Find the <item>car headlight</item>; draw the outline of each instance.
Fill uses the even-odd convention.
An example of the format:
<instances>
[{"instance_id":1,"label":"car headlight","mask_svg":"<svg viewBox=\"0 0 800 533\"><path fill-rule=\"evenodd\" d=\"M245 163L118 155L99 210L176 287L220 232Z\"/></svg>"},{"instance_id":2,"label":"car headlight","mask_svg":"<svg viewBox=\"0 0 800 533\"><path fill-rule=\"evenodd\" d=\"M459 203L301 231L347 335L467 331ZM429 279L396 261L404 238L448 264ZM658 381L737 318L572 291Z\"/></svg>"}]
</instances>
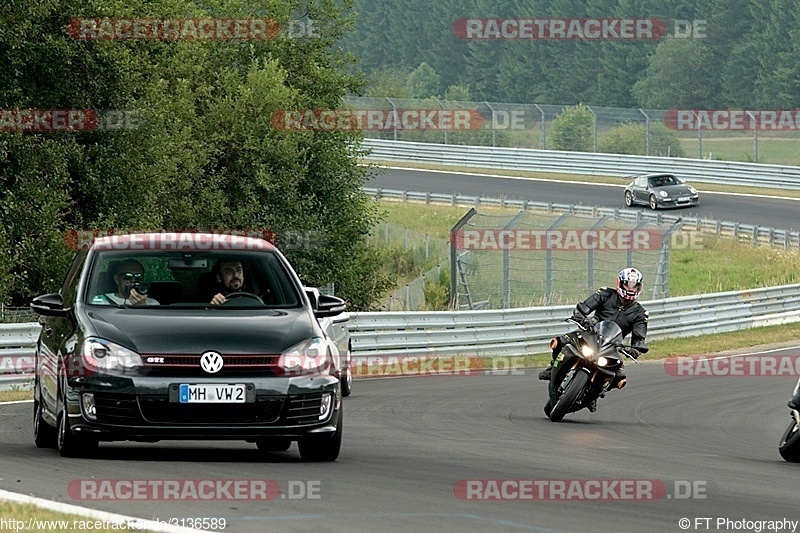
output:
<instances>
[{"instance_id":1,"label":"car headlight","mask_svg":"<svg viewBox=\"0 0 800 533\"><path fill-rule=\"evenodd\" d=\"M690 186L688 188L691 193L693 194L697 194L697 190L694 187Z\"/></svg>"},{"instance_id":2,"label":"car headlight","mask_svg":"<svg viewBox=\"0 0 800 533\"><path fill-rule=\"evenodd\" d=\"M661 196L665 198L669 196L669 194L665 191L662 190L658 191L660 196Z\"/></svg>"},{"instance_id":3,"label":"car headlight","mask_svg":"<svg viewBox=\"0 0 800 533\"><path fill-rule=\"evenodd\" d=\"M81 352L81 359L87 371L94 372L127 372L138 369L144 365L141 356L135 352L112 342L103 339L90 337L84 341Z\"/></svg>"},{"instance_id":4,"label":"car headlight","mask_svg":"<svg viewBox=\"0 0 800 533\"><path fill-rule=\"evenodd\" d=\"M332 363L325 340L321 338L316 337L304 341L284 351L281 355L279 362L279 372L285 375L297 375L320 374L328 372L332 369Z\"/></svg>"}]
</instances>

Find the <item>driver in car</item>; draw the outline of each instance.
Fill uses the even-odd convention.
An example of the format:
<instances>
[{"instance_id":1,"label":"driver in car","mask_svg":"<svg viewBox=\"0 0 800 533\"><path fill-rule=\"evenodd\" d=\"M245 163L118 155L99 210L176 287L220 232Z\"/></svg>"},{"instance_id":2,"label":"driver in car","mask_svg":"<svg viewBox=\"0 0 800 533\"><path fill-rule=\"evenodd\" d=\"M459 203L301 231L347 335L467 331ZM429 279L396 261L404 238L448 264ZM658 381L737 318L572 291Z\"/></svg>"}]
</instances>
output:
<instances>
[{"instance_id":1,"label":"driver in car","mask_svg":"<svg viewBox=\"0 0 800 533\"><path fill-rule=\"evenodd\" d=\"M227 301L226 295L235 292L242 291L244 286L244 272L242 263L238 260L223 260L218 261L215 265L216 275L217 281L222 288L221 292L216 293L213 297L210 303L214 305L221 305Z\"/></svg>"}]
</instances>

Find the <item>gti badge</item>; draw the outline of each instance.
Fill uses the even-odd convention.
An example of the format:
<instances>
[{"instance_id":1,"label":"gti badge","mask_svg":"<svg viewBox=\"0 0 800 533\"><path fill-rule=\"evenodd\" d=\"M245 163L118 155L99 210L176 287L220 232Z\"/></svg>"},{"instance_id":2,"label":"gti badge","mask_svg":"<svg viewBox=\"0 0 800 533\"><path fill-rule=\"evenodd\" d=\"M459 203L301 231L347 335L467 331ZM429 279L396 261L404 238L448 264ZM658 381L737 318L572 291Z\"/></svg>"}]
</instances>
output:
<instances>
[{"instance_id":1,"label":"gti badge","mask_svg":"<svg viewBox=\"0 0 800 533\"><path fill-rule=\"evenodd\" d=\"M206 372L211 374L219 372L222 368L223 364L223 357L218 353L213 351L209 351L202 354L200 361L201 368Z\"/></svg>"}]
</instances>

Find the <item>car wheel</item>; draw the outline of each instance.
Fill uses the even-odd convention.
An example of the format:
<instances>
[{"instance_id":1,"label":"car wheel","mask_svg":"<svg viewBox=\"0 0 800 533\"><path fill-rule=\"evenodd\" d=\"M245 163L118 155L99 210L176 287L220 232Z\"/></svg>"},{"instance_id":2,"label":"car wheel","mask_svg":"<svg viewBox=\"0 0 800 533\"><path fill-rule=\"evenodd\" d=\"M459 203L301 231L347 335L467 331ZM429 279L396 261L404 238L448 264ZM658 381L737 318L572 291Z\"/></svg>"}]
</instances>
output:
<instances>
[{"instance_id":1,"label":"car wheel","mask_svg":"<svg viewBox=\"0 0 800 533\"><path fill-rule=\"evenodd\" d=\"M655 195L651 194L649 200L649 206L653 211L657 210L658 206Z\"/></svg>"},{"instance_id":2,"label":"car wheel","mask_svg":"<svg viewBox=\"0 0 800 533\"><path fill-rule=\"evenodd\" d=\"M343 415L342 406L339 407L337 429L333 436L324 437L312 436L307 436L300 439L298 443L301 459L306 462L328 462L335 461L338 457L341 449L343 422Z\"/></svg>"},{"instance_id":3,"label":"car wheel","mask_svg":"<svg viewBox=\"0 0 800 533\"><path fill-rule=\"evenodd\" d=\"M350 396L352 391L352 373L350 361L351 357L349 349L348 351L341 378L341 392L343 397Z\"/></svg>"},{"instance_id":4,"label":"car wheel","mask_svg":"<svg viewBox=\"0 0 800 533\"><path fill-rule=\"evenodd\" d=\"M56 428L52 427L43 417L43 407L41 401L34 401L34 442L38 448L56 448L57 444L57 435Z\"/></svg>"},{"instance_id":5,"label":"car wheel","mask_svg":"<svg viewBox=\"0 0 800 533\"><path fill-rule=\"evenodd\" d=\"M633 196L631 192L629 191L625 191L624 198L625 205L628 207L632 207L634 203Z\"/></svg>"},{"instance_id":6,"label":"car wheel","mask_svg":"<svg viewBox=\"0 0 800 533\"><path fill-rule=\"evenodd\" d=\"M90 455L97 448L98 442L96 439L91 439L79 436L74 434L71 429L67 409L66 402L63 402L63 406L57 420L58 424L57 433L57 447L59 452L62 457L85 457Z\"/></svg>"},{"instance_id":7,"label":"car wheel","mask_svg":"<svg viewBox=\"0 0 800 533\"><path fill-rule=\"evenodd\" d=\"M287 451L291 446L293 440L286 438L266 438L262 439L256 439L256 445L260 451L269 452L278 452Z\"/></svg>"}]
</instances>

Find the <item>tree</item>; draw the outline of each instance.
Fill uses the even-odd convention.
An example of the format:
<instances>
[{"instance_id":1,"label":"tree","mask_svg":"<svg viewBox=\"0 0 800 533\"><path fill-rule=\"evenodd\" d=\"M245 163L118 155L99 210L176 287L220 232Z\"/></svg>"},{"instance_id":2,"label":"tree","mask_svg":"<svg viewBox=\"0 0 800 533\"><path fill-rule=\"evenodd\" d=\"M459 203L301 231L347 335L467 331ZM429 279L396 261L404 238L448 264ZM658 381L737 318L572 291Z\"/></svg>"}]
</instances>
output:
<instances>
[{"instance_id":1,"label":"tree","mask_svg":"<svg viewBox=\"0 0 800 533\"><path fill-rule=\"evenodd\" d=\"M594 124L593 115L587 106L579 104L575 106L567 107L553 120L548 138L548 144L556 150L575 151L581 151L588 152L593 151L593 138Z\"/></svg>"},{"instance_id":2,"label":"tree","mask_svg":"<svg viewBox=\"0 0 800 533\"><path fill-rule=\"evenodd\" d=\"M647 129L645 124L633 123L629 122L620 126L613 128L600 137L598 141L598 148L599 152L638 155L647 155ZM655 122L650 125L650 156L662 156L684 157L685 153L676 134L670 130L662 123Z\"/></svg>"},{"instance_id":3,"label":"tree","mask_svg":"<svg viewBox=\"0 0 800 533\"><path fill-rule=\"evenodd\" d=\"M422 62L418 67L409 74L407 84L410 92L413 98L418 98L423 99L438 96L440 89L441 81L440 77L436 71L426 63Z\"/></svg>"},{"instance_id":4,"label":"tree","mask_svg":"<svg viewBox=\"0 0 800 533\"><path fill-rule=\"evenodd\" d=\"M15 254L9 295L13 303L24 304L32 295L57 289L64 275L64 231L73 228L132 229L267 229L275 232L281 245L289 235L305 234L303 243L284 250L306 283L313 285L335 284L337 293L350 301L354 309L364 309L390 285L380 269L379 256L365 245L364 237L379 217L376 207L361 189L368 171L359 165L361 135L354 131L293 131L271 122L276 110L338 108L343 95L359 89L359 79L346 71L352 59L334 45L353 22L345 13L351 2L268 1L260 4L284 29L299 12L314 21L314 36L280 35L272 40L234 41L78 41L63 31L71 17L115 17L182 18L190 15L249 18L262 16L245 0L219 0L217 13L191 0L167 0L155 4L147 0L95 0L86 6L82 0L52 0L46 3L11 3L0 29L0 59L12 68L0 70L0 108L91 109L140 110L144 116L139 128L128 131L99 130L57 133L8 133L0 153L0 178L4 209L0 210L3 232Z\"/></svg>"},{"instance_id":5,"label":"tree","mask_svg":"<svg viewBox=\"0 0 800 533\"><path fill-rule=\"evenodd\" d=\"M634 83L632 91L640 106L648 108L667 109L672 108L685 109L714 108L718 101L718 92L707 81L716 77L710 51L702 39L669 38L658 45L647 69L646 76Z\"/></svg>"}]
</instances>

